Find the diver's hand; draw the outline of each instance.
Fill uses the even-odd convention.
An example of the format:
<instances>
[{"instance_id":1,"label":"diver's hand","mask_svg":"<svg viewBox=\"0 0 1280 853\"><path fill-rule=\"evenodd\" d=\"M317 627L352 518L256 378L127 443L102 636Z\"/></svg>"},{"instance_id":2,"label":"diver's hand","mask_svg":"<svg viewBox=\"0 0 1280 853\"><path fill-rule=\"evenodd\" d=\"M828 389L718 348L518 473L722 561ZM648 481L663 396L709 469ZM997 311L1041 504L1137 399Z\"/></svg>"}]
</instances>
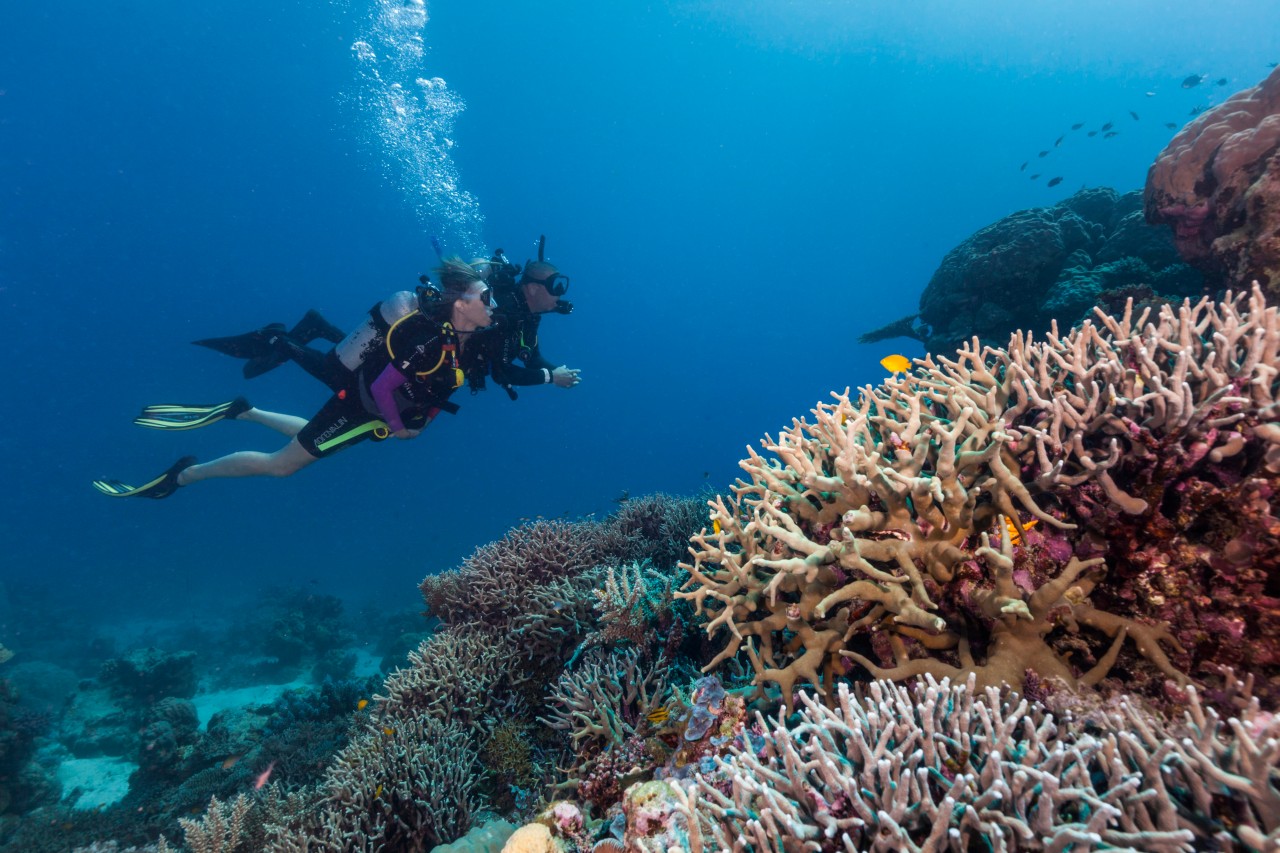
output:
<instances>
[{"instance_id":1,"label":"diver's hand","mask_svg":"<svg viewBox=\"0 0 1280 853\"><path fill-rule=\"evenodd\" d=\"M391 434L398 439L406 440L415 438L419 436L422 431L418 429L404 428Z\"/></svg>"},{"instance_id":2,"label":"diver's hand","mask_svg":"<svg viewBox=\"0 0 1280 853\"><path fill-rule=\"evenodd\" d=\"M563 364L552 371L552 380L555 385L562 388L572 388L581 383L580 372L578 369L571 369Z\"/></svg>"}]
</instances>

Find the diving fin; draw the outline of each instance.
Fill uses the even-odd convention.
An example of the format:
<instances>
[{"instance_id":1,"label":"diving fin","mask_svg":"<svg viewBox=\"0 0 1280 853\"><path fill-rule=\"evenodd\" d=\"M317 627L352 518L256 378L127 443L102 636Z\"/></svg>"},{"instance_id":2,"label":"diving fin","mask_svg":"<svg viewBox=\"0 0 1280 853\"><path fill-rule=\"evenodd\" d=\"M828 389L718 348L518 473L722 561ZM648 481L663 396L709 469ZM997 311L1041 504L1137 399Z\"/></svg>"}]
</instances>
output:
<instances>
[{"instance_id":1,"label":"diving fin","mask_svg":"<svg viewBox=\"0 0 1280 853\"><path fill-rule=\"evenodd\" d=\"M133 419L135 424L153 429L174 430L185 430L203 427L225 419L234 419L252 407L245 397L238 397L232 401L208 405L172 405L164 404L145 407L137 418Z\"/></svg>"},{"instance_id":2,"label":"diving fin","mask_svg":"<svg viewBox=\"0 0 1280 853\"><path fill-rule=\"evenodd\" d=\"M347 336L342 330L330 323L316 309L309 309L289 333L289 337L298 344L306 345L318 338L323 339L335 344L340 342Z\"/></svg>"},{"instance_id":3,"label":"diving fin","mask_svg":"<svg viewBox=\"0 0 1280 853\"><path fill-rule=\"evenodd\" d=\"M157 499L168 497L180 487L177 481L179 473L197 463L196 457L188 456L180 459L161 475L140 486L131 486L116 480L96 480L92 482L93 487L103 494L112 497L143 497Z\"/></svg>"},{"instance_id":4,"label":"diving fin","mask_svg":"<svg viewBox=\"0 0 1280 853\"><path fill-rule=\"evenodd\" d=\"M273 352L272 339L285 332L284 324L275 323L242 335L198 340L193 343L233 357L248 359L259 358Z\"/></svg>"}]
</instances>

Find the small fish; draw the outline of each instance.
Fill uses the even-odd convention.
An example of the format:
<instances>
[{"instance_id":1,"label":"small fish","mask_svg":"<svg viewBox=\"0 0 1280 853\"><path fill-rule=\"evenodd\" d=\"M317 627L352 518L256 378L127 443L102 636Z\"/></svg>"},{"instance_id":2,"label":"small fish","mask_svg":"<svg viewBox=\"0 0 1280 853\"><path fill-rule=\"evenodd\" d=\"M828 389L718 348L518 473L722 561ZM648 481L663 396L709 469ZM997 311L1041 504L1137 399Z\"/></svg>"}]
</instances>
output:
<instances>
[{"instance_id":1,"label":"small fish","mask_svg":"<svg viewBox=\"0 0 1280 853\"><path fill-rule=\"evenodd\" d=\"M1039 172L1030 176L1030 180L1035 180L1039 178L1041 176Z\"/></svg>"},{"instance_id":2,"label":"small fish","mask_svg":"<svg viewBox=\"0 0 1280 853\"><path fill-rule=\"evenodd\" d=\"M1038 153L1038 157L1043 158L1047 156L1051 152L1047 150L1043 150Z\"/></svg>"},{"instance_id":3,"label":"small fish","mask_svg":"<svg viewBox=\"0 0 1280 853\"><path fill-rule=\"evenodd\" d=\"M1020 168L1020 171L1025 171L1028 165L1029 165L1029 161L1024 161Z\"/></svg>"},{"instance_id":4,"label":"small fish","mask_svg":"<svg viewBox=\"0 0 1280 853\"><path fill-rule=\"evenodd\" d=\"M1181 88L1186 89L1190 89L1199 85L1204 79L1204 75L1190 75L1183 80L1181 84Z\"/></svg>"},{"instance_id":5,"label":"small fish","mask_svg":"<svg viewBox=\"0 0 1280 853\"><path fill-rule=\"evenodd\" d=\"M1154 97L1157 93L1153 91L1148 91L1144 93L1146 97Z\"/></svg>"},{"instance_id":6,"label":"small fish","mask_svg":"<svg viewBox=\"0 0 1280 853\"><path fill-rule=\"evenodd\" d=\"M1065 138L1065 135L1059 137L1054 143L1054 147L1059 147Z\"/></svg>"},{"instance_id":7,"label":"small fish","mask_svg":"<svg viewBox=\"0 0 1280 853\"><path fill-rule=\"evenodd\" d=\"M395 729L391 727L384 727L382 730L384 735L389 737L395 735Z\"/></svg>"},{"instance_id":8,"label":"small fish","mask_svg":"<svg viewBox=\"0 0 1280 853\"><path fill-rule=\"evenodd\" d=\"M1084 125L1084 123L1076 123L1071 126L1071 130L1074 131L1081 129Z\"/></svg>"},{"instance_id":9,"label":"small fish","mask_svg":"<svg viewBox=\"0 0 1280 853\"><path fill-rule=\"evenodd\" d=\"M254 787L255 791L261 789L267 782L273 770L275 762L270 762L265 770L255 778Z\"/></svg>"},{"instance_id":10,"label":"small fish","mask_svg":"<svg viewBox=\"0 0 1280 853\"><path fill-rule=\"evenodd\" d=\"M1047 186L1051 187L1055 186L1059 184L1063 181L1063 177L1058 176L1051 179L1047 182Z\"/></svg>"},{"instance_id":11,"label":"small fish","mask_svg":"<svg viewBox=\"0 0 1280 853\"><path fill-rule=\"evenodd\" d=\"M902 355L892 354L880 360L880 364L887 370L894 374L908 371L911 367L911 361Z\"/></svg>"},{"instance_id":12,"label":"small fish","mask_svg":"<svg viewBox=\"0 0 1280 853\"><path fill-rule=\"evenodd\" d=\"M1113 126L1114 126L1112 122L1106 122L1099 130L1104 132L1111 130Z\"/></svg>"},{"instance_id":13,"label":"small fish","mask_svg":"<svg viewBox=\"0 0 1280 853\"><path fill-rule=\"evenodd\" d=\"M1018 532L1014 524L1010 521L1006 521L1006 526L1009 533L1010 541L1012 545L1018 545L1021 540L1021 536ZM1023 530L1029 530L1040 522L1038 519L1033 519L1022 524Z\"/></svg>"},{"instance_id":14,"label":"small fish","mask_svg":"<svg viewBox=\"0 0 1280 853\"><path fill-rule=\"evenodd\" d=\"M362 711L368 706L369 702L367 699L360 699L357 704L357 710Z\"/></svg>"},{"instance_id":15,"label":"small fish","mask_svg":"<svg viewBox=\"0 0 1280 853\"><path fill-rule=\"evenodd\" d=\"M670 713L666 706L660 706L646 714L646 719L652 724L660 724L665 722L670 718Z\"/></svg>"},{"instance_id":16,"label":"small fish","mask_svg":"<svg viewBox=\"0 0 1280 853\"><path fill-rule=\"evenodd\" d=\"M712 525L713 533L717 535L721 533L723 528L719 520L715 518Z\"/></svg>"},{"instance_id":17,"label":"small fish","mask_svg":"<svg viewBox=\"0 0 1280 853\"><path fill-rule=\"evenodd\" d=\"M1097 135L1098 131L1089 131L1087 135L1089 136L1087 137L1093 137Z\"/></svg>"},{"instance_id":18,"label":"small fish","mask_svg":"<svg viewBox=\"0 0 1280 853\"><path fill-rule=\"evenodd\" d=\"M1129 115L1131 116L1134 121L1139 121L1140 119L1138 114L1134 111L1129 111Z\"/></svg>"},{"instance_id":19,"label":"small fish","mask_svg":"<svg viewBox=\"0 0 1280 853\"><path fill-rule=\"evenodd\" d=\"M225 758L221 765L221 769L226 770L230 769L235 766L238 761L243 757L243 754L234 754Z\"/></svg>"},{"instance_id":20,"label":"small fish","mask_svg":"<svg viewBox=\"0 0 1280 853\"><path fill-rule=\"evenodd\" d=\"M1215 81L1214 85L1219 87L1226 86L1229 82L1227 78L1221 78Z\"/></svg>"},{"instance_id":21,"label":"small fish","mask_svg":"<svg viewBox=\"0 0 1280 853\"><path fill-rule=\"evenodd\" d=\"M376 788L374 794L375 799L381 797L383 789L383 785L379 784Z\"/></svg>"},{"instance_id":22,"label":"small fish","mask_svg":"<svg viewBox=\"0 0 1280 853\"><path fill-rule=\"evenodd\" d=\"M1267 66L1268 68L1273 69L1277 67L1277 63L1268 63Z\"/></svg>"},{"instance_id":23,"label":"small fish","mask_svg":"<svg viewBox=\"0 0 1280 853\"><path fill-rule=\"evenodd\" d=\"M1104 134L1104 139L1112 138L1118 135L1118 131L1110 131Z\"/></svg>"},{"instance_id":24,"label":"small fish","mask_svg":"<svg viewBox=\"0 0 1280 853\"><path fill-rule=\"evenodd\" d=\"M1164 126L1168 129L1175 129L1179 126L1173 122L1167 122Z\"/></svg>"},{"instance_id":25,"label":"small fish","mask_svg":"<svg viewBox=\"0 0 1280 853\"><path fill-rule=\"evenodd\" d=\"M1195 106L1187 113L1191 116L1196 116L1202 112L1207 108L1204 106Z\"/></svg>"}]
</instances>

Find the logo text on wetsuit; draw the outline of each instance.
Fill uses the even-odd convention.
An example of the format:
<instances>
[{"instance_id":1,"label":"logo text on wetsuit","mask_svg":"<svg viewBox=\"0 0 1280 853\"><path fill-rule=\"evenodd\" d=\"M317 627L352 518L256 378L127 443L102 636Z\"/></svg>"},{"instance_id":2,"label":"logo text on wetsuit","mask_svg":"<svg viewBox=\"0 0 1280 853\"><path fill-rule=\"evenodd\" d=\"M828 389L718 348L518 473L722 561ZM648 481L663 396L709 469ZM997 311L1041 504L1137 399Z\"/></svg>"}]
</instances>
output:
<instances>
[{"instance_id":1,"label":"logo text on wetsuit","mask_svg":"<svg viewBox=\"0 0 1280 853\"><path fill-rule=\"evenodd\" d=\"M314 440L313 445L318 447L330 438L346 424L348 419L344 415L338 421L328 428Z\"/></svg>"}]
</instances>

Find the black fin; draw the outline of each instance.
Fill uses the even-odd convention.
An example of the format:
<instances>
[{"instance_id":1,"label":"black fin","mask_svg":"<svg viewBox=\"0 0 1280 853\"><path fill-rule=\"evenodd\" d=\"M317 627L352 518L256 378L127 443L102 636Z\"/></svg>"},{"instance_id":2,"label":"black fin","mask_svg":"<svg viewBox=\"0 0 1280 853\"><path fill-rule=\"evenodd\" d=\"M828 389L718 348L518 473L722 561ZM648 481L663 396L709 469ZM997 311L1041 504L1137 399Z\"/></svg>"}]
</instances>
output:
<instances>
[{"instance_id":1,"label":"black fin","mask_svg":"<svg viewBox=\"0 0 1280 853\"><path fill-rule=\"evenodd\" d=\"M248 359L260 358L269 354L273 351L271 339L284 332L284 325L276 323L241 335L198 340L193 343L233 357Z\"/></svg>"},{"instance_id":2,"label":"black fin","mask_svg":"<svg viewBox=\"0 0 1280 853\"><path fill-rule=\"evenodd\" d=\"M341 342L346 336L343 331L327 321L318 311L310 309L288 334L298 344L306 345L319 338L335 343Z\"/></svg>"}]
</instances>

